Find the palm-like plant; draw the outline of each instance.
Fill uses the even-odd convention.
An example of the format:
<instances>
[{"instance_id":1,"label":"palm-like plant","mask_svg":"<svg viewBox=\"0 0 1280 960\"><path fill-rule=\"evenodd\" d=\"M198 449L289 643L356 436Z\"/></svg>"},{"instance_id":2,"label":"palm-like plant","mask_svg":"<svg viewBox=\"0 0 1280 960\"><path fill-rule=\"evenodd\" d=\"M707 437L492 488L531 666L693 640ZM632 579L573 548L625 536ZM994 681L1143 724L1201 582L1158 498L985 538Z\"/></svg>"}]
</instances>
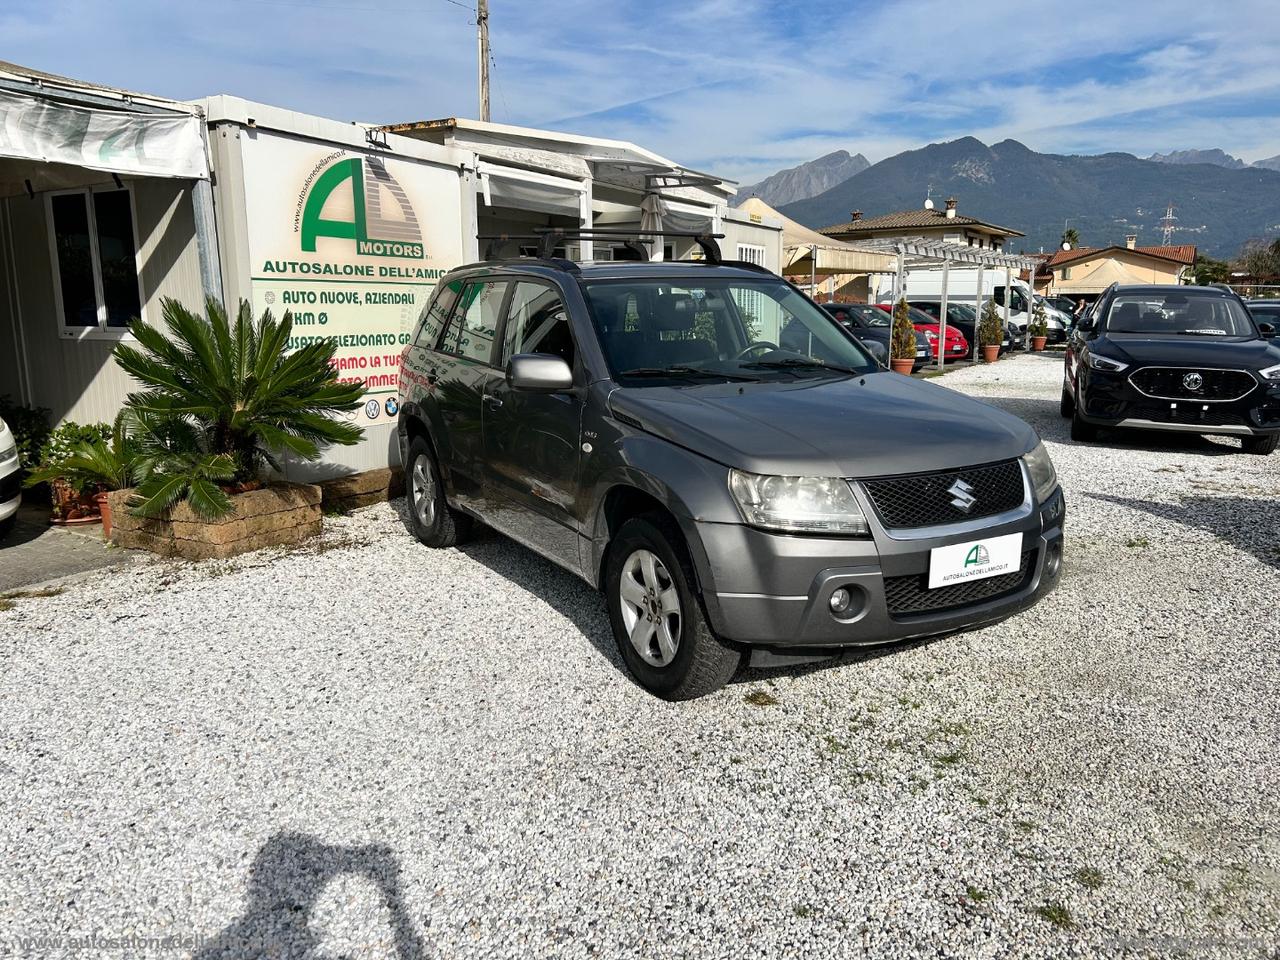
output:
<instances>
[{"instance_id":1,"label":"palm-like plant","mask_svg":"<svg viewBox=\"0 0 1280 960\"><path fill-rule=\"evenodd\" d=\"M279 455L286 453L312 461L330 444L353 445L363 434L358 426L336 420L333 415L359 407L363 386L338 382L332 365L334 344L320 340L288 353L292 322L289 312L278 322L268 309L255 323L249 303L242 301L233 323L218 300L208 298L204 318L171 299L162 301L167 334L136 319L129 327L139 346L118 345L114 354L117 363L147 389L129 395L126 405L136 423L140 446L138 512L152 516L184 498L202 516L215 517L231 508L223 485L243 485L258 479L265 466L280 470Z\"/></svg>"},{"instance_id":2,"label":"palm-like plant","mask_svg":"<svg viewBox=\"0 0 1280 960\"><path fill-rule=\"evenodd\" d=\"M123 411L117 418L108 438L97 437L79 440L71 445L64 456L53 459L30 473L24 485L29 486L63 480L77 490L118 490L131 486L137 477L135 466L136 441L127 429L126 415Z\"/></svg>"}]
</instances>

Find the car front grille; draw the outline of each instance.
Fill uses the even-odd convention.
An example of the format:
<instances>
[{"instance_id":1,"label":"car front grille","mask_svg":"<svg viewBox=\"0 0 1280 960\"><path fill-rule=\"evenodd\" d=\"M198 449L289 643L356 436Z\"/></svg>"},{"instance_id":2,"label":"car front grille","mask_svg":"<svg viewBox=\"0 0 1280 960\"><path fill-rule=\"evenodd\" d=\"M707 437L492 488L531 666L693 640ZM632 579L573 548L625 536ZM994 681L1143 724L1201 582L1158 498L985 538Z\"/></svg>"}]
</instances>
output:
<instances>
[{"instance_id":1,"label":"car front grille","mask_svg":"<svg viewBox=\"0 0 1280 960\"><path fill-rule=\"evenodd\" d=\"M884 525L892 529L928 527L990 516L1014 509L1024 502L1025 495L1022 470L1016 459L996 464L948 472L899 476L861 481ZM967 513L953 503L959 497L951 491L959 480L972 490L973 505Z\"/></svg>"},{"instance_id":2,"label":"car front grille","mask_svg":"<svg viewBox=\"0 0 1280 960\"><path fill-rule=\"evenodd\" d=\"M1016 572L933 589L928 588L928 573L884 578L884 588L887 607L891 617L953 610L1018 592L1026 587L1034 573L1037 550L1022 552L1020 569Z\"/></svg>"},{"instance_id":3,"label":"car front grille","mask_svg":"<svg viewBox=\"0 0 1280 960\"><path fill-rule=\"evenodd\" d=\"M1155 400L1141 403L1130 403L1125 413L1126 418L1148 420L1161 423L1188 425L1223 426L1236 426L1248 423L1241 413L1209 404L1184 401L1162 403Z\"/></svg>"},{"instance_id":4,"label":"car front grille","mask_svg":"<svg viewBox=\"0 0 1280 960\"><path fill-rule=\"evenodd\" d=\"M1221 402L1240 399L1253 390L1258 382L1246 371L1191 368L1148 367L1134 371L1129 378L1131 384L1139 391L1151 397L1173 400Z\"/></svg>"},{"instance_id":5,"label":"car front grille","mask_svg":"<svg viewBox=\"0 0 1280 960\"><path fill-rule=\"evenodd\" d=\"M21 488L20 486L21 480L20 473L16 471L3 478L0 478L0 503L6 503L19 496Z\"/></svg>"}]
</instances>

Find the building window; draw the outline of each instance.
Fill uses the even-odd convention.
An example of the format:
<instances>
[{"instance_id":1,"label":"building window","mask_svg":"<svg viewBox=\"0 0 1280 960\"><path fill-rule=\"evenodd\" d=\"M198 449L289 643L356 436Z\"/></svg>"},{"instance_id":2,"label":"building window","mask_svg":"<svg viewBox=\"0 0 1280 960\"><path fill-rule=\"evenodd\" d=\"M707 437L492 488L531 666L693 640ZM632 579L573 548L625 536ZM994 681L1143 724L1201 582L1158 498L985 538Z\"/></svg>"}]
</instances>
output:
<instances>
[{"instance_id":1,"label":"building window","mask_svg":"<svg viewBox=\"0 0 1280 960\"><path fill-rule=\"evenodd\" d=\"M73 339L96 337L121 337L131 320L141 316L141 292L136 259L137 241L131 189L127 187L56 192L48 194L49 237L54 285L54 300L60 322L60 336Z\"/></svg>"},{"instance_id":2,"label":"building window","mask_svg":"<svg viewBox=\"0 0 1280 960\"><path fill-rule=\"evenodd\" d=\"M747 244L737 244L737 259L749 263L756 265L764 266L766 249L763 245Z\"/></svg>"},{"instance_id":3,"label":"building window","mask_svg":"<svg viewBox=\"0 0 1280 960\"><path fill-rule=\"evenodd\" d=\"M1071 279L1071 267L1063 267L1061 270L1061 275L1060 279L1065 281Z\"/></svg>"}]
</instances>

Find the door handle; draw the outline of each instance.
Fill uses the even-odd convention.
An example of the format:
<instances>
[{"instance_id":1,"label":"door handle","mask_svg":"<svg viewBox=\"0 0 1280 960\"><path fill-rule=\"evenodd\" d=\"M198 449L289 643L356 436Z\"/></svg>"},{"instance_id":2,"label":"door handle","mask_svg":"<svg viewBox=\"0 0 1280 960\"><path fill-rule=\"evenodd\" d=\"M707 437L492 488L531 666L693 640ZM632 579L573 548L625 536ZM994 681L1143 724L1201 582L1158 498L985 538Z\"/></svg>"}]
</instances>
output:
<instances>
[{"instance_id":1,"label":"door handle","mask_svg":"<svg viewBox=\"0 0 1280 960\"><path fill-rule=\"evenodd\" d=\"M483 397L484 402L493 409L499 408L504 404L501 398L494 395L484 394Z\"/></svg>"}]
</instances>

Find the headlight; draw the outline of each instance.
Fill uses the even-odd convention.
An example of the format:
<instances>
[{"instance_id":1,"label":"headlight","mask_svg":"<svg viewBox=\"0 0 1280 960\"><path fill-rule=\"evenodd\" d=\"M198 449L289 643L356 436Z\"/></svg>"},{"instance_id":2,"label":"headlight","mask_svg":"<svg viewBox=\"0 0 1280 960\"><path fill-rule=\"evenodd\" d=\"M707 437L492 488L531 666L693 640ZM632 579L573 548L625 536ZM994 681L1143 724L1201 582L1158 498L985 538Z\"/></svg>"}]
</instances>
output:
<instances>
[{"instance_id":1,"label":"headlight","mask_svg":"<svg viewBox=\"0 0 1280 960\"><path fill-rule=\"evenodd\" d=\"M924 333L925 337L930 341L935 341L938 339L938 335L934 332L925 330Z\"/></svg>"},{"instance_id":2,"label":"headlight","mask_svg":"<svg viewBox=\"0 0 1280 960\"><path fill-rule=\"evenodd\" d=\"M6 461L16 456L17 454L16 440L0 450L0 461Z\"/></svg>"},{"instance_id":3,"label":"headlight","mask_svg":"<svg viewBox=\"0 0 1280 960\"><path fill-rule=\"evenodd\" d=\"M1022 457L1023 461L1027 468L1038 503L1044 503L1052 493L1057 484L1056 472L1050 457L1044 447L1042 442L1038 442L1034 449Z\"/></svg>"},{"instance_id":4,"label":"headlight","mask_svg":"<svg viewBox=\"0 0 1280 960\"><path fill-rule=\"evenodd\" d=\"M1271 381L1280 381L1280 365L1276 365L1259 371L1259 374L1263 379Z\"/></svg>"},{"instance_id":5,"label":"headlight","mask_svg":"<svg viewBox=\"0 0 1280 960\"><path fill-rule=\"evenodd\" d=\"M1086 355L1086 362L1088 366L1096 370L1107 372L1113 372L1118 373L1126 369L1129 365L1091 352Z\"/></svg>"},{"instance_id":6,"label":"headlight","mask_svg":"<svg viewBox=\"0 0 1280 960\"><path fill-rule=\"evenodd\" d=\"M748 524L768 529L807 533L843 534L861 536L869 534L867 522L847 482L837 478L766 476L731 469L729 476L730 491Z\"/></svg>"}]
</instances>

